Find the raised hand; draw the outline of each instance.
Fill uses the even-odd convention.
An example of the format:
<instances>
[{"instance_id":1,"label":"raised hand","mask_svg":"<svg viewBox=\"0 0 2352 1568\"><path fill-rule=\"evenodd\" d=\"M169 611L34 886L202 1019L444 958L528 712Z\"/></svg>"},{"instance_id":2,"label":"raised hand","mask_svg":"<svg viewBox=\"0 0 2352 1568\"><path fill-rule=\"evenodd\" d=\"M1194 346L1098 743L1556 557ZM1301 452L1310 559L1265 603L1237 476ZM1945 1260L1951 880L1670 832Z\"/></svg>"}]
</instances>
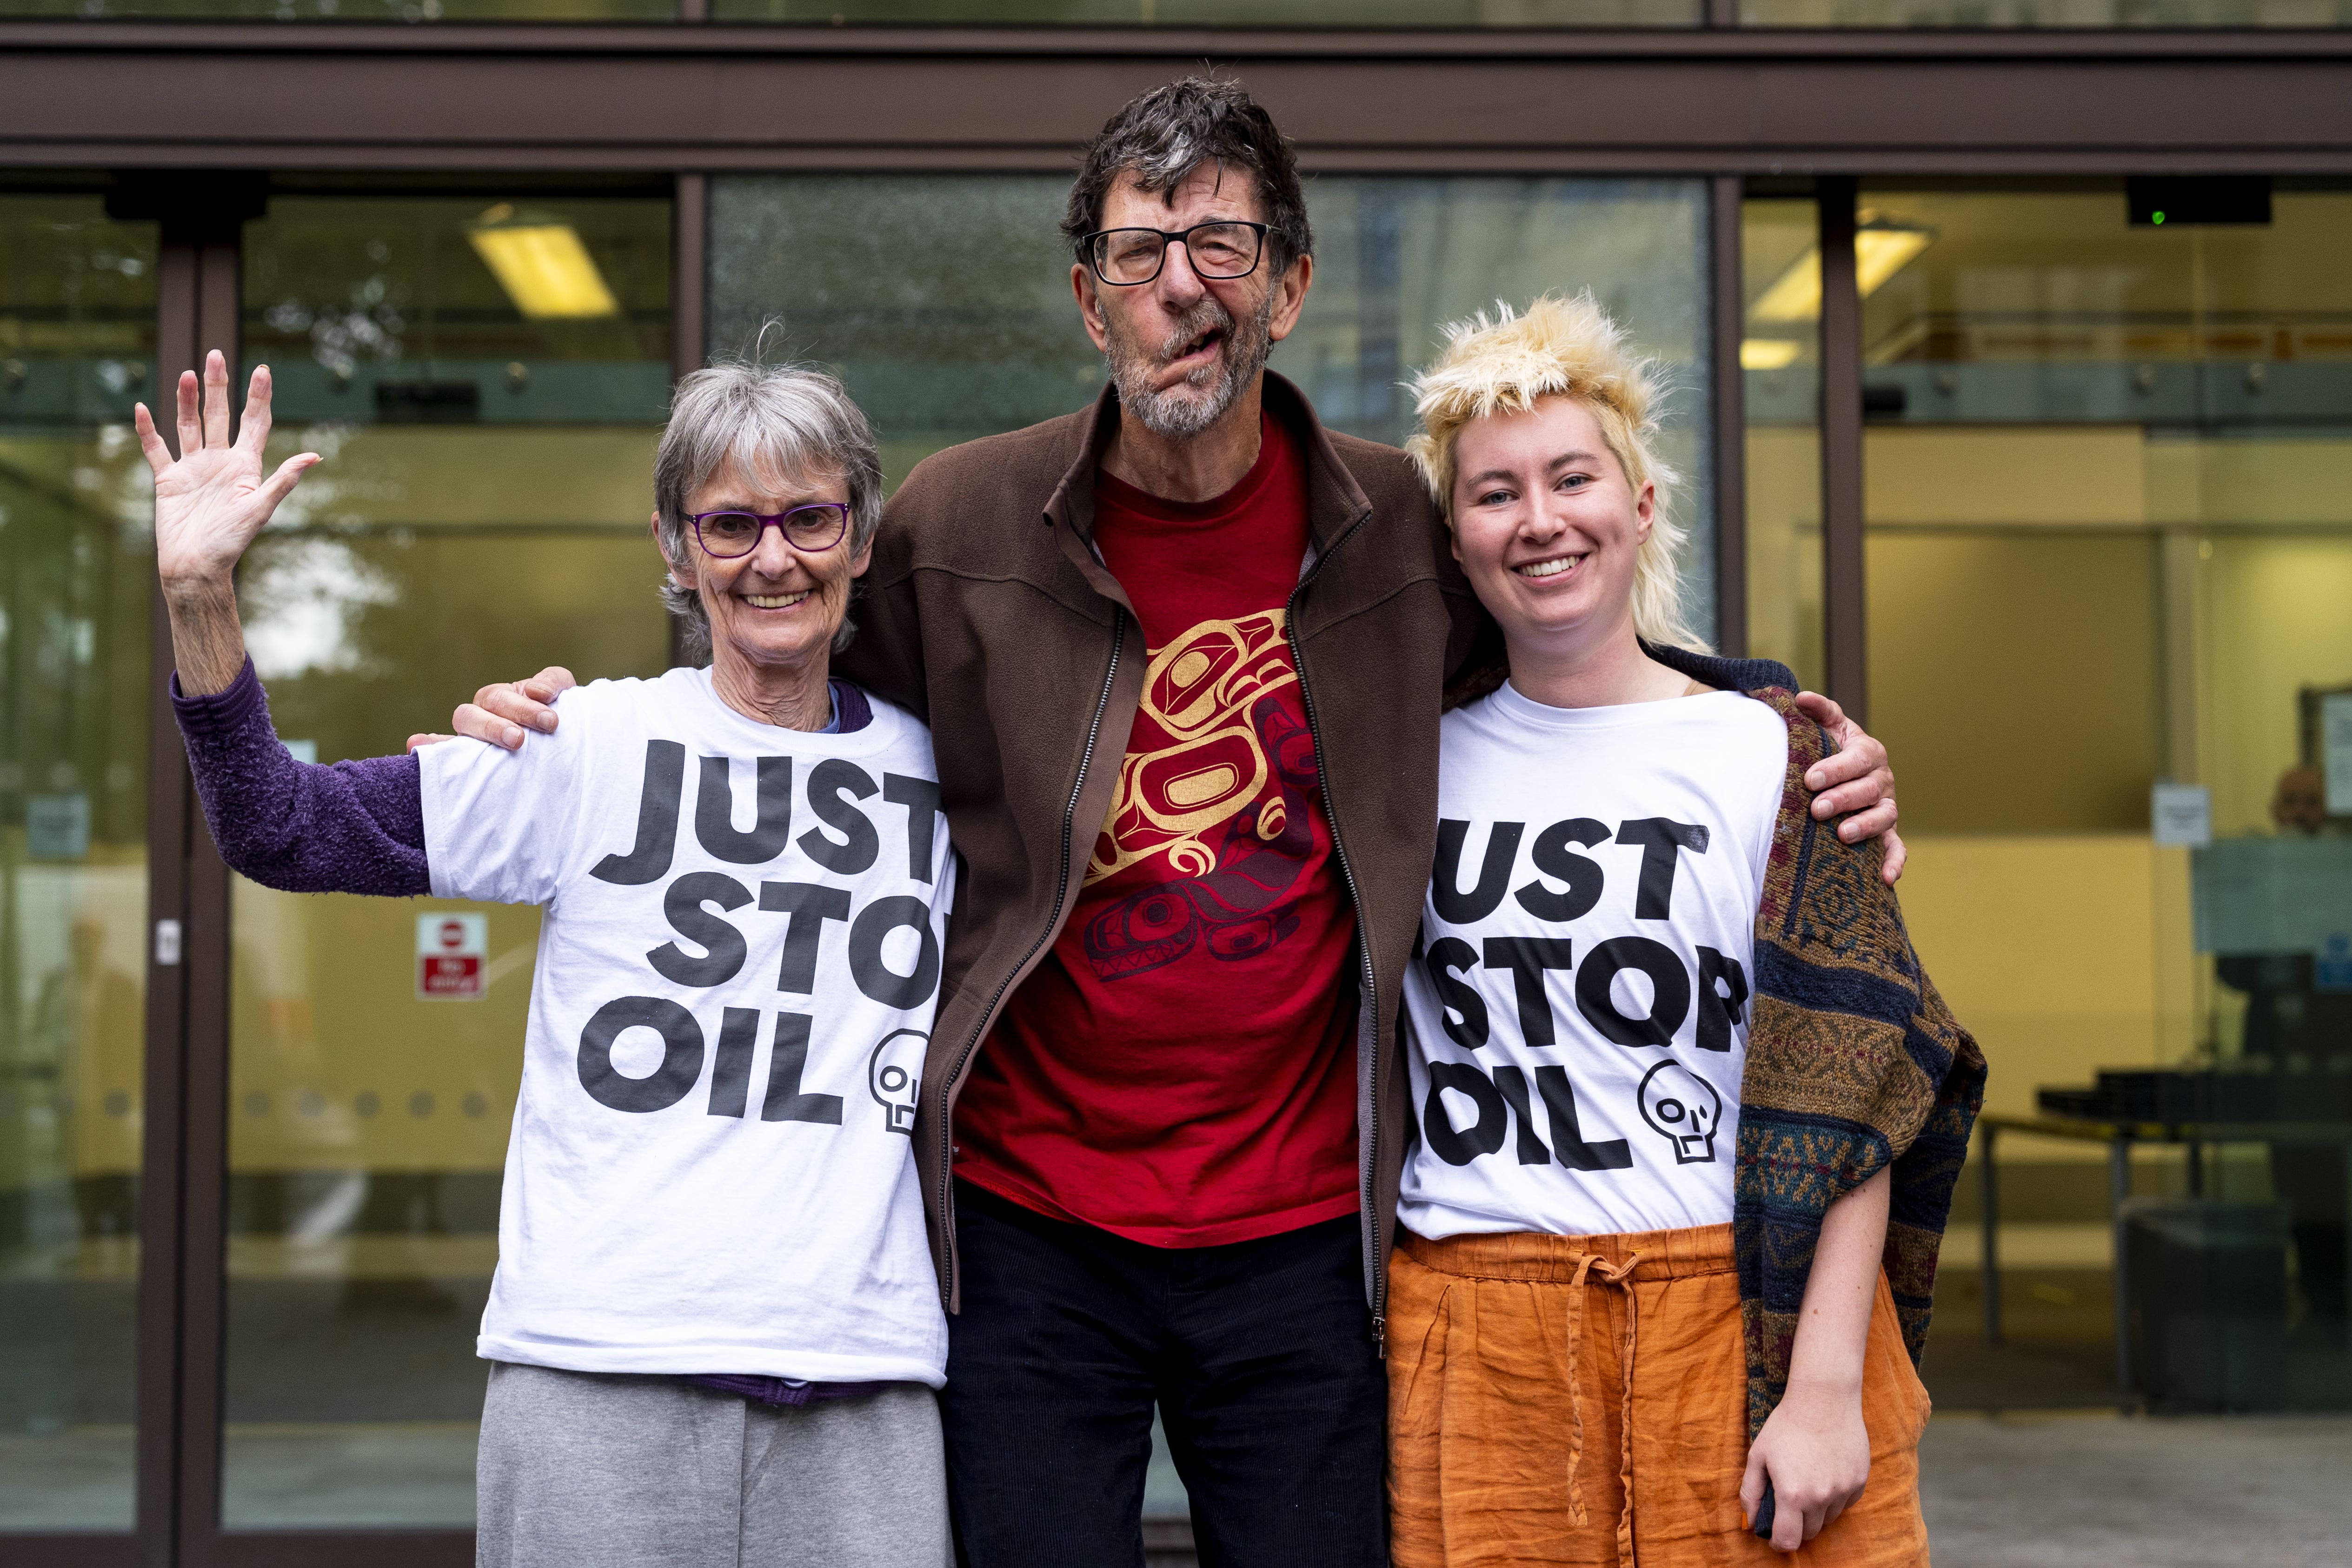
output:
<instances>
[{"instance_id":1,"label":"raised hand","mask_svg":"<svg viewBox=\"0 0 2352 1568\"><path fill-rule=\"evenodd\" d=\"M246 658L232 584L235 564L305 470L320 460L318 453L298 453L264 479L261 458L270 428L271 380L267 367L256 367L240 430L232 441L226 361L216 351L205 359L200 418L197 375L184 372L176 387L180 457L175 460L143 403L135 408L134 424L156 483L155 526L157 563L172 627L181 689L191 697L224 691L236 680Z\"/></svg>"},{"instance_id":2,"label":"raised hand","mask_svg":"<svg viewBox=\"0 0 2352 1568\"><path fill-rule=\"evenodd\" d=\"M197 375L184 371L177 386L178 458L174 458L143 403L135 408L134 425L155 479L155 529L158 571L167 588L225 587L239 557L307 469L320 460L318 453L300 453L288 459L265 480L261 460L271 426L271 375L265 365L253 372L240 431L232 441L226 364L216 350L205 361L200 418Z\"/></svg>"}]
</instances>

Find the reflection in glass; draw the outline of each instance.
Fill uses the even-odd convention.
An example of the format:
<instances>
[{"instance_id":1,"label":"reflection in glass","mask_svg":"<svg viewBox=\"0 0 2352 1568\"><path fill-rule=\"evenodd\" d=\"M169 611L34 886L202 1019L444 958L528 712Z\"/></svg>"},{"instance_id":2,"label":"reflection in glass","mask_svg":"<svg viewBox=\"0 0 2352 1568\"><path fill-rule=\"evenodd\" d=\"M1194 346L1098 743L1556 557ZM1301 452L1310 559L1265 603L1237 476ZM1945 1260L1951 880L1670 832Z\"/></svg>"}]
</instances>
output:
<instances>
[{"instance_id":1,"label":"reflection in glass","mask_svg":"<svg viewBox=\"0 0 2352 1568\"><path fill-rule=\"evenodd\" d=\"M2352 1014L2322 981L2330 941L2352 925L2352 860L2336 859L2344 822L2327 813L2320 700L2352 677L2352 290L2337 260L2352 233L2352 195L2281 189L2266 226L2134 227L2121 191L1864 192L1864 215L1929 238L1864 302L1871 721L1896 758L1914 868L1905 879L1906 911L1955 1007L1979 1029L1992 1064L1990 1110L2029 1115L2038 1088L2089 1084L2101 1068L2216 1068L2302 1078L2297 1110L2352 1095ZM1971 1366L1964 1342L1929 1355L1929 1376L1985 1377L1988 1399L2100 1396L2111 1386L2112 1261L2101 1173L2066 1146L2003 1138L2003 1185L2013 1209L2011 1335L2059 1359ZM2282 1131L2210 1148L2195 1166L2179 1150L2143 1156L2141 1192L2285 1205L2284 1373L2263 1384L2293 1405L2352 1404L2345 1293L2343 1152ZM2215 844L2200 851L2156 840L2150 788L2159 781L2206 792ZM2303 926L2251 931L2213 900L2252 879L2276 881L2266 907L2306 909ZM1951 1289L1975 1289L1966 1245L1946 1249ZM1937 1322L1939 1337L1974 1331L1965 1310Z\"/></svg>"},{"instance_id":2,"label":"reflection in glass","mask_svg":"<svg viewBox=\"0 0 2352 1568\"><path fill-rule=\"evenodd\" d=\"M719 176L711 187L709 342L713 352L814 360L836 368L877 426L887 486L893 489L921 458L951 444L1055 417L1086 405L1103 384L1102 364L1081 326L1070 292L1071 255L1057 231L1068 179L1048 175Z\"/></svg>"},{"instance_id":3,"label":"reflection in glass","mask_svg":"<svg viewBox=\"0 0 2352 1568\"><path fill-rule=\"evenodd\" d=\"M714 0L711 12L717 20L818 23L1003 23L1175 26L1227 25L1299 27L1517 27L1696 26L1704 17L1699 0L1349 0L1339 6L1315 0Z\"/></svg>"},{"instance_id":4,"label":"reflection in glass","mask_svg":"<svg viewBox=\"0 0 2352 1568\"><path fill-rule=\"evenodd\" d=\"M563 22L595 21L675 21L677 0L0 0L0 16L68 16L83 18L213 18L314 23L334 21L427 23L441 21Z\"/></svg>"},{"instance_id":5,"label":"reflection in glass","mask_svg":"<svg viewBox=\"0 0 2352 1568\"><path fill-rule=\"evenodd\" d=\"M488 679L561 661L583 678L656 673L667 660L658 563L646 534L652 454L668 395L669 211L667 203L620 200L523 203L281 198L247 233L247 357L270 363L281 392L269 462L307 447L325 454L245 560L238 588L251 650L289 747L316 762L399 752L409 733L446 728L450 706ZM517 1089L538 911L445 901L288 896L237 879L234 895L223 1521L231 1529L471 1525L475 1443L486 1373L473 1342L497 1255L498 1188ZM451 914L480 915L481 994L426 997L420 963Z\"/></svg>"},{"instance_id":6,"label":"reflection in glass","mask_svg":"<svg viewBox=\"0 0 2352 1568\"><path fill-rule=\"evenodd\" d=\"M133 1524L132 1426L145 984L147 693L152 547L148 479L129 424L133 401L152 398L155 237L152 226L109 223L97 198L0 197L0 1531L127 1530Z\"/></svg>"},{"instance_id":7,"label":"reflection in glass","mask_svg":"<svg viewBox=\"0 0 2352 1568\"><path fill-rule=\"evenodd\" d=\"M1054 176L722 176L712 189L711 343L725 352L750 345L772 315L782 323L768 349L836 364L879 428L887 481L894 486L920 458L953 443L1057 416L1084 406L1102 384L1101 361L1084 333L1069 292L1072 258L1056 228L1068 182ZM1297 331L1274 352L1271 367L1300 384L1331 427L1394 444L1413 424L1404 381L1435 352L1444 322L1544 291L1590 289L1661 364L1671 385L1659 450L1685 480L1677 506L1694 538L1685 567L1696 624L1714 623L1713 507L1706 418L1705 207L1699 181L1339 178L1317 179L1309 195L1318 251L1314 287Z\"/></svg>"},{"instance_id":8,"label":"reflection in glass","mask_svg":"<svg viewBox=\"0 0 2352 1568\"><path fill-rule=\"evenodd\" d=\"M2240 487L2228 484L2210 499L2210 532L2198 542L2195 584L2205 618L2196 673L2204 690L2199 751L2212 793L2217 842L2195 855L2196 947L2213 970L2191 969L2205 1056L2273 1079L2274 1099L2340 1123L2352 1120L2352 510L2337 490L2329 527L2260 525ZM2294 1268L2286 1359L2290 1403L2344 1409L2352 1400L2352 1251L2347 1251L2347 1194L2352 1194L2352 1147L2326 1134L2273 1142L2268 1151L2268 1194L2284 1206ZM2352 469L2352 432L2340 433L2323 465ZM2274 448L2267 456L2275 472L2318 455Z\"/></svg>"}]
</instances>

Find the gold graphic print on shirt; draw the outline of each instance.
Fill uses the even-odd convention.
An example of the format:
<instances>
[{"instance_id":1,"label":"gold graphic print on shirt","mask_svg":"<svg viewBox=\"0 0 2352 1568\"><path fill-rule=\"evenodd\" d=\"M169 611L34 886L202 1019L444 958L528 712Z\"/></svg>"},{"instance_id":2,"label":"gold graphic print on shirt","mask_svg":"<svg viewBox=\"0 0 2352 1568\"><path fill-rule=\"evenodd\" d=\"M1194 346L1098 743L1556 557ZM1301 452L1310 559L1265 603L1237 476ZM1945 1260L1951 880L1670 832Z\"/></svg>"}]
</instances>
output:
<instances>
[{"instance_id":1,"label":"gold graphic print on shirt","mask_svg":"<svg viewBox=\"0 0 2352 1568\"><path fill-rule=\"evenodd\" d=\"M1313 848L1308 804L1320 783L1286 633L1286 610L1277 608L1242 618L1202 621L1150 656L1140 703L1114 800L1086 870L1087 887L1148 862L1142 889L1089 918L1082 936L1090 964L1107 981L1173 963L1205 941L1213 956L1237 959L1270 947L1297 925L1286 897Z\"/></svg>"}]
</instances>

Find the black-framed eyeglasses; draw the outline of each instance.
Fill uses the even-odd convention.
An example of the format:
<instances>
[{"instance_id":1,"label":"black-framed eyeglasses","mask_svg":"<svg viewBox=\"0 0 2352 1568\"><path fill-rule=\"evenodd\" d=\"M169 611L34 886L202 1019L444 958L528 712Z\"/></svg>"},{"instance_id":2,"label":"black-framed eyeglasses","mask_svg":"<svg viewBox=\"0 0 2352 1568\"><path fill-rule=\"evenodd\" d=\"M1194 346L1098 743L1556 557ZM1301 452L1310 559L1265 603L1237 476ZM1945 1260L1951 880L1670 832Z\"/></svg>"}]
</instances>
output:
<instances>
[{"instance_id":1,"label":"black-framed eyeglasses","mask_svg":"<svg viewBox=\"0 0 2352 1568\"><path fill-rule=\"evenodd\" d=\"M754 552L767 527L775 526L792 549L802 553L822 553L839 542L846 531L850 508L846 503L805 504L778 514L760 514L740 510L719 510L689 516L698 545L705 554L719 559L739 559Z\"/></svg>"},{"instance_id":2,"label":"black-framed eyeglasses","mask_svg":"<svg viewBox=\"0 0 2352 1568\"><path fill-rule=\"evenodd\" d=\"M1082 254L1099 281L1116 287L1138 286L1156 279L1164 266L1167 247L1172 241L1184 244L1193 271L1202 278L1223 280L1249 276L1259 265L1268 225L1243 220L1223 220L1200 224L1178 232L1137 227L1108 229L1087 235L1082 242Z\"/></svg>"}]
</instances>

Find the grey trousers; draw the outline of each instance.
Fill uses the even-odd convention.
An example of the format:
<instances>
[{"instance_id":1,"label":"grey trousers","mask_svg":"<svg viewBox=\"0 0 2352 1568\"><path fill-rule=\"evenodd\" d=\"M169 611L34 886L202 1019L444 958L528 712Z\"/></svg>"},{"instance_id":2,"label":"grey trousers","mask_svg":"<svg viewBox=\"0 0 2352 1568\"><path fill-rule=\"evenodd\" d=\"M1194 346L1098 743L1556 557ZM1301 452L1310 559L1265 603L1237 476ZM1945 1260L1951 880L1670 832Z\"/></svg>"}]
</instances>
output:
<instances>
[{"instance_id":1,"label":"grey trousers","mask_svg":"<svg viewBox=\"0 0 2352 1568\"><path fill-rule=\"evenodd\" d=\"M866 1397L791 1407L768 1406L664 1376L597 1374L492 1363L478 1458L478 1564L482 1568L944 1568L951 1563L941 1437L934 1394L920 1385L897 1386Z\"/></svg>"}]
</instances>

